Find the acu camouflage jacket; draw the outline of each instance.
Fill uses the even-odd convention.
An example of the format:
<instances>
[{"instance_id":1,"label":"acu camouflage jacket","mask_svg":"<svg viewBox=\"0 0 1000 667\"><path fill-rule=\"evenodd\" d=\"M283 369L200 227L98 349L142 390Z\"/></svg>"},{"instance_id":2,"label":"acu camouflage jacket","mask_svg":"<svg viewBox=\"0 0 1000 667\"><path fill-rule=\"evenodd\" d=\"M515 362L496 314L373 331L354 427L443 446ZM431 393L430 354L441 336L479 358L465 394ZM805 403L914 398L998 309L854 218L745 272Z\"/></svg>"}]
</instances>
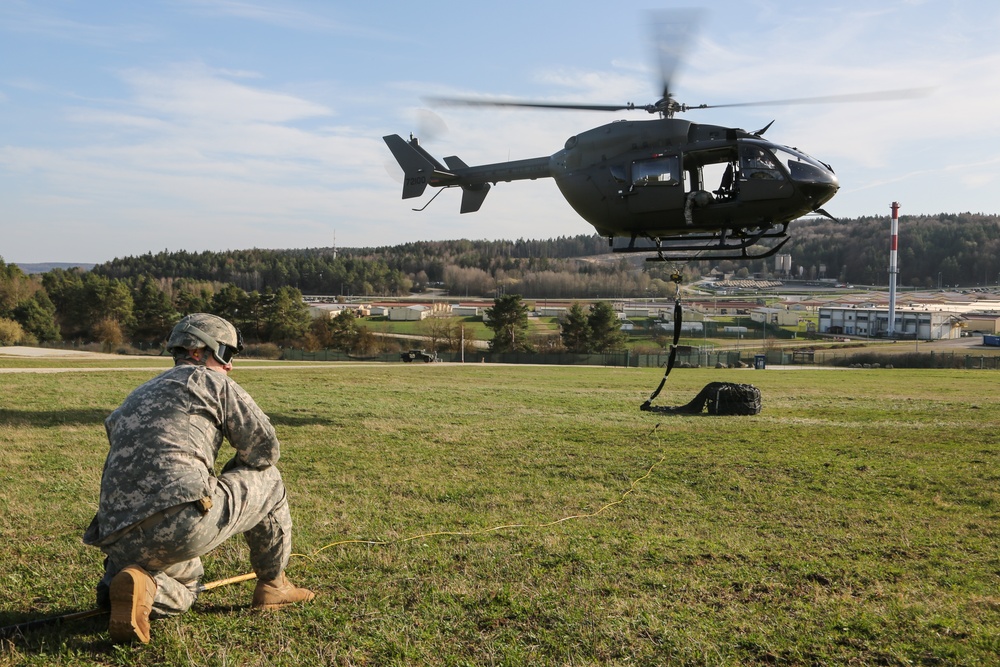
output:
<instances>
[{"instance_id":1,"label":"acu camouflage jacket","mask_svg":"<svg viewBox=\"0 0 1000 667\"><path fill-rule=\"evenodd\" d=\"M115 533L162 510L212 495L217 483L214 471L223 437L237 450L237 458L242 465L260 469L276 464L279 457L279 442L269 419L245 391L224 373L196 365L178 365L135 389L104 422L110 447L103 471L98 514L83 540L89 544L103 541Z\"/></svg>"}]
</instances>

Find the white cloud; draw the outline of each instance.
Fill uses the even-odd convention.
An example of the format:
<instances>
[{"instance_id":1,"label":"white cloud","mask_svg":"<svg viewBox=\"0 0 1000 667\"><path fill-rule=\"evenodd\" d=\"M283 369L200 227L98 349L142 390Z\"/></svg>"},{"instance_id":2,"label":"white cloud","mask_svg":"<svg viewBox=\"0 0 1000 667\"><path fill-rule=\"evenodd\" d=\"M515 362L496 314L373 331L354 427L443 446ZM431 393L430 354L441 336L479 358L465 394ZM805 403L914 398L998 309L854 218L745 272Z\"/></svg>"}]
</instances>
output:
<instances>
[{"instance_id":1,"label":"white cloud","mask_svg":"<svg viewBox=\"0 0 1000 667\"><path fill-rule=\"evenodd\" d=\"M17 1L0 2L0 31L7 31L17 34L35 35L43 38L101 47L119 46L124 42L140 43L153 39L156 29L140 24L116 25L70 19L56 11L51 10L40 3Z\"/></svg>"},{"instance_id":2,"label":"white cloud","mask_svg":"<svg viewBox=\"0 0 1000 667\"><path fill-rule=\"evenodd\" d=\"M134 91L134 104L158 116L174 116L185 121L237 123L251 121L283 123L333 114L331 110L324 106L287 94L244 85L200 65L173 67L163 72L134 69L123 72L123 78Z\"/></svg>"},{"instance_id":3,"label":"white cloud","mask_svg":"<svg viewBox=\"0 0 1000 667\"><path fill-rule=\"evenodd\" d=\"M315 32L362 37L381 40L396 40L387 33L375 28L354 24L328 17L328 12L310 12L297 9L287 3L277 6L234 0L187 0L186 4L194 11L202 14L221 17L234 17L302 32ZM335 11L337 6L332 3L323 6L329 11Z\"/></svg>"}]
</instances>

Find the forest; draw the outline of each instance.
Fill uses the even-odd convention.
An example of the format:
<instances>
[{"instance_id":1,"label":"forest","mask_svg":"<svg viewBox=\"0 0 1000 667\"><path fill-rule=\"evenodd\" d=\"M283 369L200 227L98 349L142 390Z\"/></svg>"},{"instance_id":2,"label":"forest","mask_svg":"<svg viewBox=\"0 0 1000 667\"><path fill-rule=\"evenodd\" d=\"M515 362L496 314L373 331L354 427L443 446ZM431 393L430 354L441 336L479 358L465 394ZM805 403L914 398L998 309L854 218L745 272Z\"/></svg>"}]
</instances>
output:
<instances>
[{"instance_id":1,"label":"forest","mask_svg":"<svg viewBox=\"0 0 1000 667\"><path fill-rule=\"evenodd\" d=\"M256 249L213 252L165 251L115 259L86 271L60 268L31 276L0 258L0 344L54 343L59 341L100 342L108 348L123 344L156 345L175 319L189 312L210 311L231 318L251 340L260 343L290 344L329 339L328 332L315 332L302 295L376 299L398 297L437 287L458 298L494 298L513 293L528 299L592 300L673 296L672 264L644 261L644 257L612 254L606 240L593 234L542 240L490 241L461 240L416 242L393 246L364 248ZM790 226L791 239L781 251L792 256L791 276L776 275L773 260L692 262L680 267L687 282L716 271L740 277L830 279L862 285L886 285L888 278L889 216L840 220L812 219L797 221ZM901 217L899 227L899 278L902 285L924 288L997 285L1000 281L1000 217L992 214L964 213Z\"/></svg>"},{"instance_id":2,"label":"forest","mask_svg":"<svg viewBox=\"0 0 1000 667\"><path fill-rule=\"evenodd\" d=\"M1000 216L980 213L962 213L931 216L900 216L898 256L900 284L923 288L932 288L961 285L966 287L997 285L1000 274ZM888 281L889 221L887 217L865 217L837 222L825 219L796 222L791 227L791 239L781 252L791 253L793 264L805 267L807 276L824 264L827 268L827 277L857 284L886 286Z\"/></svg>"}]
</instances>

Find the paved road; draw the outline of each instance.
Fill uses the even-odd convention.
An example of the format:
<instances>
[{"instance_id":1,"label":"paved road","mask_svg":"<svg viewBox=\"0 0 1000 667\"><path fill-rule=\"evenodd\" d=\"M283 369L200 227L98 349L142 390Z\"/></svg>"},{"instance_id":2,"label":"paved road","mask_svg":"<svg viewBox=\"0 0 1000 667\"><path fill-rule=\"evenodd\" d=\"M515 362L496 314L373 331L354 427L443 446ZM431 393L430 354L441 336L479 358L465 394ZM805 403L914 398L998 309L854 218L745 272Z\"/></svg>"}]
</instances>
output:
<instances>
[{"instance_id":1,"label":"paved road","mask_svg":"<svg viewBox=\"0 0 1000 667\"><path fill-rule=\"evenodd\" d=\"M85 351L17 346L2 346L0 350L0 357L41 358L57 358L83 360L92 359L122 359L124 355L98 353Z\"/></svg>"},{"instance_id":2,"label":"paved road","mask_svg":"<svg viewBox=\"0 0 1000 667\"><path fill-rule=\"evenodd\" d=\"M0 374L11 373L52 373L113 371L117 372L140 371L149 371L160 372L170 367L169 358L156 356L134 356L43 348L19 347L0 347L0 358L45 359L59 359L68 361L105 360L125 360L148 361L149 365L142 366L136 365L113 367L55 367L33 368L0 368ZM311 363L289 362L256 365L250 360L239 362L234 370L247 369L292 370L308 368L320 368L329 370L334 367L332 363ZM383 362L339 362L335 367L342 367L346 365L377 365Z\"/></svg>"}]
</instances>

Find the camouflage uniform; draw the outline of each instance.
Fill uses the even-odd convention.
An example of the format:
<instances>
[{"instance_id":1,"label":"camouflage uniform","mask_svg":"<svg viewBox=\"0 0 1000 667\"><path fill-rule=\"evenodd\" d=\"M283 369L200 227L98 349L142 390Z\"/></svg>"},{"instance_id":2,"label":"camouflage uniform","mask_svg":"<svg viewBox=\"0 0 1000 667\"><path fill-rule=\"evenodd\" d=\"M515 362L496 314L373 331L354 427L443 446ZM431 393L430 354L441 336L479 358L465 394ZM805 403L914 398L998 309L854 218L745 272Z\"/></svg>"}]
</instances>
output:
<instances>
[{"instance_id":1,"label":"camouflage uniform","mask_svg":"<svg viewBox=\"0 0 1000 667\"><path fill-rule=\"evenodd\" d=\"M105 421L110 448L102 476L99 510L84 536L84 542L100 547L106 555L105 575L98 587L98 602L106 603L111 578L128 565L137 564L152 573L158 587L153 604L154 615L167 616L184 612L194 603L203 569L199 558L235 534L243 533L249 546L252 567L260 580L273 580L285 570L291 551L291 521L284 485L275 464L279 457L279 444L270 421L250 396L224 373L198 365L180 364L137 388ZM224 436L238 452L217 477L213 472Z\"/></svg>"}]
</instances>

